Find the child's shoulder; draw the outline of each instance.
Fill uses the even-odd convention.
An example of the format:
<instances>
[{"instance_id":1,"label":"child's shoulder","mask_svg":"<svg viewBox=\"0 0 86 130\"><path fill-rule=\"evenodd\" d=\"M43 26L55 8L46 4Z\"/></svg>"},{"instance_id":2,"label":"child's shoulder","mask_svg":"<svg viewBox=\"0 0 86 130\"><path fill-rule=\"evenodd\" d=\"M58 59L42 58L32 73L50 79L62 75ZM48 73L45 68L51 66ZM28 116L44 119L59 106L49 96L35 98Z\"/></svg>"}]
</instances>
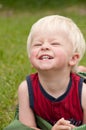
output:
<instances>
[{"instance_id":1,"label":"child's shoulder","mask_svg":"<svg viewBox=\"0 0 86 130\"><path fill-rule=\"evenodd\" d=\"M18 94L22 94L27 92L27 84L26 80L25 80L21 82L18 88Z\"/></svg>"},{"instance_id":2,"label":"child's shoulder","mask_svg":"<svg viewBox=\"0 0 86 130\"><path fill-rule=\"evenodd\" d=\"M83 83L83 89L86 94L86 83Z\"/></svg>"},{"instance_id":3,"label":"child's shoulder","mask_svg":"<svg viewBox=\"0 0 86 130\"><path fill-rule=\"evenodd\" d=\"M85 115L84 115L86 118L86 83L83 83L82 94L82 107Z\"/></svg>"}]
</instances>

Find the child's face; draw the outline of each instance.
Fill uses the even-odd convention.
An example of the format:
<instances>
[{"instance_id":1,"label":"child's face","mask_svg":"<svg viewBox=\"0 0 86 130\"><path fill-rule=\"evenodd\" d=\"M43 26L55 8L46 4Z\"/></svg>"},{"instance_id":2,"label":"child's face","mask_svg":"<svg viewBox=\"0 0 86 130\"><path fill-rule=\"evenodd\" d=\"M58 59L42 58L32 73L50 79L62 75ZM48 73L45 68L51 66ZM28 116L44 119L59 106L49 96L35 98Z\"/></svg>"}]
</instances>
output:
<instances>
[{"instance_id":1,"label":"child's face","mask_svg":"<svg viewBox=\"0 0 86 130\"><path fill-rule=\"evenodd\" d=\"M58 70L62 69L61 70L66 68L70 66L69 65L72 59L73 51L72 52L73 48L71 41L68 37L66 33L60 30L56 31L57 30L51 31L46 31L46 29L44 30L40 30L35 32L33 35L30 51L30 60L32 65L38 70L50 70L54 69L54 70L58 69Z\"/></svg>"}]
</instances>

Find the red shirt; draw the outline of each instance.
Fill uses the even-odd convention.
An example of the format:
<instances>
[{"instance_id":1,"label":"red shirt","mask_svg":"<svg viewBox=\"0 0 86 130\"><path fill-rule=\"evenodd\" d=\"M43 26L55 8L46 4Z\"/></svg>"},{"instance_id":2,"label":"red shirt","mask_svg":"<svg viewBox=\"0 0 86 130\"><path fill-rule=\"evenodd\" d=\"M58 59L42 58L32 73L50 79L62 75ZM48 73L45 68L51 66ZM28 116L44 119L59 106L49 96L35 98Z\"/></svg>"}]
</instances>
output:
<instances>
[{"instance_id":1,"label":"red shirt","mask_svg":"<svg viewBox=\"0 0 86 130\"><path fill-rule=\"evenodd\" d=\"M83 111L81 105L81 97L82 87L83 79L79 77L79 76L75 74L71 74L70 77L70 81L68 86L67 89L64 94L57 98L55 98L47 93L44 89L40 83L38 78L38 74L36 72L35 74L31 74L31 75L27 77L27 81L29 93L30 101L30 105L34 112L36 114L52 124L53 126L60 118L64 117L64 119L72 121L71 122L71 123L77 126L81 125L83 120ZM57 86L58 88L58 83Z\"/></svg>"}]
</instances>

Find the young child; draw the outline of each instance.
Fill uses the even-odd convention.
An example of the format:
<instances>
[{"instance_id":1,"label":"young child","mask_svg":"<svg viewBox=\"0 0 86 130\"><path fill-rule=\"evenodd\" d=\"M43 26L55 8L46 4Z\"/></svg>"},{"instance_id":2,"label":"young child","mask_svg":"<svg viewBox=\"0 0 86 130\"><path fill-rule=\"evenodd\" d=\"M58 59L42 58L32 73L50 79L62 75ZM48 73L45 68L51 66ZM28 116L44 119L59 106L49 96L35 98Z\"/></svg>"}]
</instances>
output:
<instances>
[{"instance_id":1,"label":"young child","mask_svg":"<svg viewBox=\"0 0 86 130\"><path fill-rule=\"evenodd\" d=\"M37 71L37 72L28 76L27 76L26 80L21 83L18 90L19 104L19 119L21 122L29 127L34 128L34 130L38 130L35 119L35 114L41 117L53 125L52 130L68 130L86 123L86 85L84 82L83 78L80 77L76 74L77 70L77 66L79 62L83 56L85 52L85 41L81 32L74 22L70 19L62 16L57 15L53 15L51 16L47 16L39 20L32 26L27 42L27 49L29 58L32 65Z\"/></svg>"}]
</instances>

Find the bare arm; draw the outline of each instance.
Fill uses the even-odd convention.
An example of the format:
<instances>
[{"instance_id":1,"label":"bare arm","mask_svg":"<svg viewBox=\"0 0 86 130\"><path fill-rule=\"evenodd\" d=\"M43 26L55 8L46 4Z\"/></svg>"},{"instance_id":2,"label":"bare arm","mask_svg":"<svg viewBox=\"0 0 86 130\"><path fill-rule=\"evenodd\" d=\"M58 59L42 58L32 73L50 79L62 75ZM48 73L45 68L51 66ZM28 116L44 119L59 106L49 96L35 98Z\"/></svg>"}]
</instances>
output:
<instances>
[{"instance_id":1,"label":"bare arm","mask_svg":"<svg viewBox=\"0 0 86 130\"><path fill-rule=\"evenodd\" d=\"M83 113L83 124L86 124L86 84L83 83L82 96L82 101Z\"/></svg>"},{"instance_id":2,"label":"bare arm","mask_svg":"<svg viewBox=\"0 0 86 130\"><path fill-rule=\"evenodd\" d=\"M27 95L29 95L26 81L23 81L20 85L18 90L18 94L19 106L19 119L22 123L31 128L34 128L34 130L39 130L36 125L34 114L31 108L30 107L29 100L29 96Z\"/></svg>"}]
</instances>

